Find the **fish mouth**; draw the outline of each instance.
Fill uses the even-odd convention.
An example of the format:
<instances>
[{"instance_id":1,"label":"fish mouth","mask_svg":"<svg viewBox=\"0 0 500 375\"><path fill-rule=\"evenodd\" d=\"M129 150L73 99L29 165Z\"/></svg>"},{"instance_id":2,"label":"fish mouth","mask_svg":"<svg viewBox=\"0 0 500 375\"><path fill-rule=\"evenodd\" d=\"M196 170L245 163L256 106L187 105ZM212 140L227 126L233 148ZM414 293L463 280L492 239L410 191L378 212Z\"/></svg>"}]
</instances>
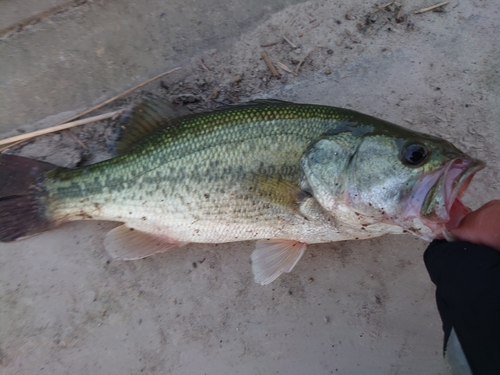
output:
<instances>
[{"instance_id":1,"label":"fish mouth","mask_svg":"<svg viewBox=\"0 0 500 375\"><path fill-rule=\"evenodd\" d=\"M470 211L462 202L461 200L475 174L480 170L485 167L485 163L479 160L467 157L455 159L448 163L446 167L422 179L419 190L427 191L420 210L420 216L423 223L437 236L441 235L445 224L451 221L456 221Z\"/></svg>"}]
</instances>

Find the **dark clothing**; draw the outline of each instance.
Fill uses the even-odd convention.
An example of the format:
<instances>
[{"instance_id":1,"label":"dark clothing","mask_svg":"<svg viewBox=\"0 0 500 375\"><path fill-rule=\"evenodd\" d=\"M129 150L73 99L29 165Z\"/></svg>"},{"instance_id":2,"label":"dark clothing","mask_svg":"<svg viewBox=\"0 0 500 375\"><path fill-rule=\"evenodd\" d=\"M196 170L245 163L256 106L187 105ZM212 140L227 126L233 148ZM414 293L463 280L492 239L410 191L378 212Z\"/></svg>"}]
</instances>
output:
<instances>
[{"instance_id":1,"label":"dark clothing","mask_svg":"<svg viewBox=\"0 0 500 375\"><path fill-rule=\"evenodd\" d=\"M431 243L424 254L424 261L432 281L436 286L436 295L437 305L443 324L443 328L445 335L445 349L453 327L457 336L471 370L474 375L500 374L500 252L485 246L476 245L465 242L449 242L438 240Z\"/></svg>"}]
</instances>

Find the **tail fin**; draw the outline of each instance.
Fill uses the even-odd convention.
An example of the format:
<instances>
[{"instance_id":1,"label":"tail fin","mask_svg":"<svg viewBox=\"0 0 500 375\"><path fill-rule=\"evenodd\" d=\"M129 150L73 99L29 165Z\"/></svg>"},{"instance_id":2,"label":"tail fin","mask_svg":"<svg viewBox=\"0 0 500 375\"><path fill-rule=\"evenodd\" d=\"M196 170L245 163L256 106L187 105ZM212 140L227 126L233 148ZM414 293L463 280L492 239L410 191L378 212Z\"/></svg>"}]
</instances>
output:
<instances>
[{"instance_id":1,"label":"tail fin","mask_svg":"<svg viewBox=\"0 0 500 375\"><path fill-rule=\"evenodd\" d=\"M42 187L40 186L43 181L43 173L56 168L54 165L47 163L12 155L0 154L0 242L7 242L33 235L51 228L54 226L45 216L44 197L44 192Z\"/></svg>"}]
</instances>

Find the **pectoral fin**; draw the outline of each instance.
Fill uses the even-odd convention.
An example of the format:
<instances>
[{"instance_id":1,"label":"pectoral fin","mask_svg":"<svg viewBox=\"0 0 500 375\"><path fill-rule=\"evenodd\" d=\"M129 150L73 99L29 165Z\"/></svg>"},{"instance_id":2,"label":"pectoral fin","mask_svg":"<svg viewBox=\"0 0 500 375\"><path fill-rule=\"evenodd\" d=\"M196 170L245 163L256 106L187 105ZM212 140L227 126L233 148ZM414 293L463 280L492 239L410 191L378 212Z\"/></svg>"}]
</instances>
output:
<instances>
[{"instance_id":1,"label":"pectoral fin","mask_svg":"<svg viewBox=\"0 0 500 375\"><path fill-rule=\"evenodd\" d=\"M164 252L172 248L183 246L187 242L179 242L171 239L166 236L158 236L129 227L125 223L107 233L104 241L104 245L106 249L113 258L124 260L132 260L141 259L155 254Z\"/></svg>"},{"instance_id":2,"label":"pectoral fin","mask_svg":"<svg viewBox=\"0 0 500 375\"><path fill-rule=\"evenodd\" d=\"M296 212L300 212L300 206L304 200L310 197L311 195L292 182L282 179L274 177L270 177L259 174L252 174L252 181L255 187L255 194L261 199Z\"/></svg>"},{"instance_id":3,"label":"pectoral fin","mask_svg":"<svg viewBox=\"0 0 500 375\"><path fill-rule=\"evenodd\" d=\"M256 242L256 247L251 256L252 264L252 268L254 275L255 282L262 285L266 285L272 282L284 272L290 272L302 256L306 248L307 244L291 240L262 240Z\"/></svg>"}]
</instances>

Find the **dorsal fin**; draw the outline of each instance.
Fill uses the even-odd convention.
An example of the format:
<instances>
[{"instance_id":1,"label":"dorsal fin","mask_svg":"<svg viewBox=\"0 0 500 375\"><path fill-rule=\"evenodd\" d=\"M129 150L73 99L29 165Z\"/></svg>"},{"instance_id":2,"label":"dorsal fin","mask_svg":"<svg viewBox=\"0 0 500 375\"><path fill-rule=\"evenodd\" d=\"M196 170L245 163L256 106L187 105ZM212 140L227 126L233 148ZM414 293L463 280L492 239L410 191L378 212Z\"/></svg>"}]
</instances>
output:
<instances>
[{"instance_id":1,"label":"dorsal fin","mask_svg":"<svg viewBox=\"0 0 500 375\"><path fill-rule=\"evenodd\" d=\"M215 108L210 111L214 112L225 111L227 110L240 108L251 107L257 107L255 106L261 107L266 105L270 105L274 106L279 105L285 105L296 104L292 102L275 99L253 99L253 100L245 102L234 104L224 104Z\"/></svg>"},{"instance_id":2,"label":"dorsal fin","mask_svg":"<svg viewBox=\"0 0 500 375\"><path fill-rule=\"evenodd\" d=\"M140 100L129 110L124 113L120 120L121 126L121 130L114 147L116 154L122 154L135 146L140 140L149 135L158 129L169 125L173 119L187 115L192 113L184 108L175 108L172 104L161 98L157 97L147 97Z\"/></svg>"},{"instance_id":3,"label":"dorsal fin","mask_svg":"<svg viewBox=\"0 0 500 375\"><path fill-rule=\"evenodd\" d=\"M269 98L265 98L261 99L254 99L248 103L262 104L277 105L284 105L295 104L295 103L288 101L281 100L277 99Z\"/></svg>"}]
</instances>

